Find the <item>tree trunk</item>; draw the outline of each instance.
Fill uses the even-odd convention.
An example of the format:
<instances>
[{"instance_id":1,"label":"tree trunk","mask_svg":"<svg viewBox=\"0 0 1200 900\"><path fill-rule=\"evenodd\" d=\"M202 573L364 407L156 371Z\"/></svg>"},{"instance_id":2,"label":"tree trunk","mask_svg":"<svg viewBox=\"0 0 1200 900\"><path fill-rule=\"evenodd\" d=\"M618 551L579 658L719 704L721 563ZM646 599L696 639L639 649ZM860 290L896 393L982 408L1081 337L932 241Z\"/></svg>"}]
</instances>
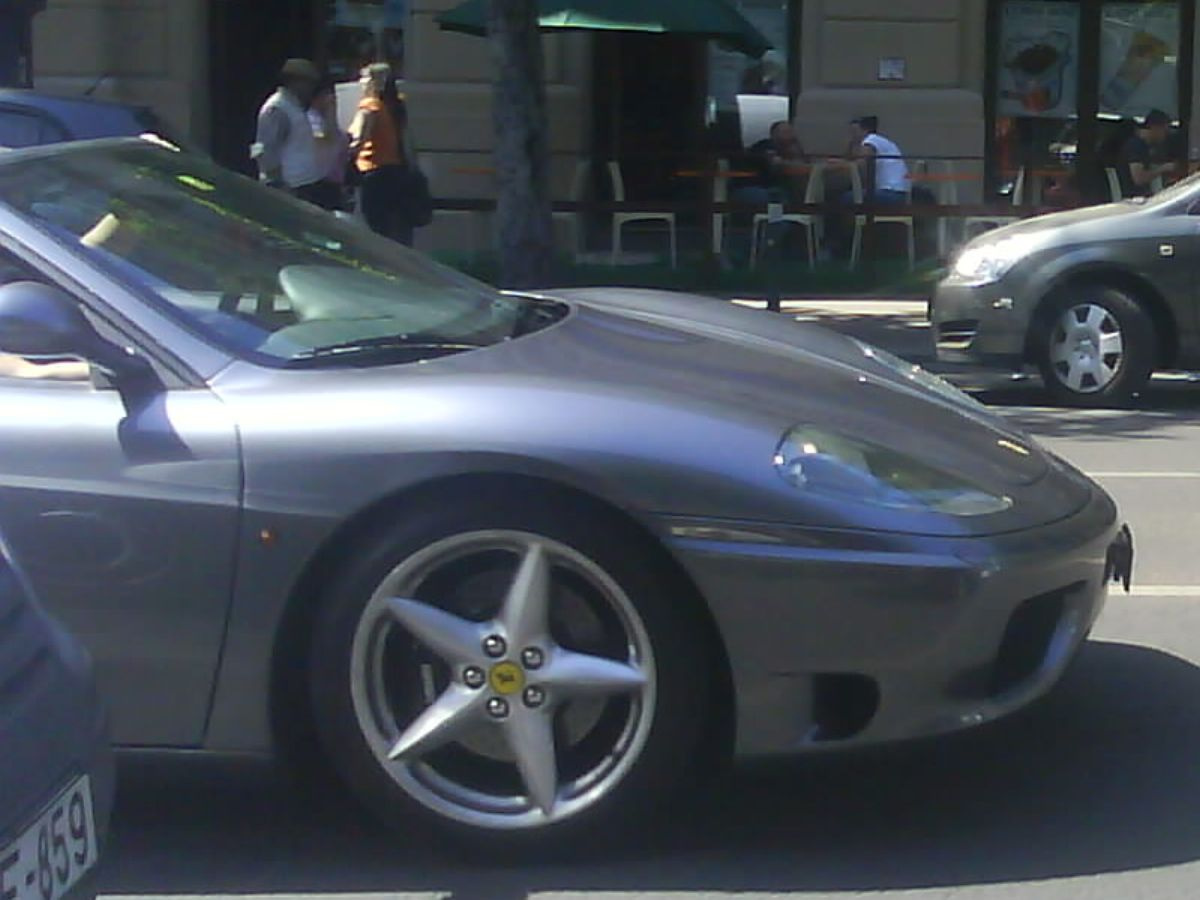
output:
<instances>
[{"instance_id":1,"label":"tree trunk","mask_svg":"<svg viewBox=\"0 0 1200 900\"><path fill-rule=\"evenodd\" d=\"M553 253L553 246L549 176L548 130L542 45L538 24L538 0L490 0L488 31L495 68L494 121L496 136L495 162L498 190L496 225L503 287L519 289L545 286L549 282Z\"/></svg>"}]
</instances>

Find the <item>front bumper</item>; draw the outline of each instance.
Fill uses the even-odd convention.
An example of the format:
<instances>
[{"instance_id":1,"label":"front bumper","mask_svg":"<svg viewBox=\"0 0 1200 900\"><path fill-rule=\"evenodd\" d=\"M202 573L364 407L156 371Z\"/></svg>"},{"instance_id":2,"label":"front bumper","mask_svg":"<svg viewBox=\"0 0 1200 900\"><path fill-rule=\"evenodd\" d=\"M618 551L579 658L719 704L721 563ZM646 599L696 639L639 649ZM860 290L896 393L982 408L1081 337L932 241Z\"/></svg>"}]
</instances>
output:
<instances>
[{"instance_id":1,"label":"front bumper","mask_svg":"<svg viewBox=\"0 0 1200 900\"><path fill-rule=\"evenodd\" d=\"M99 865L72 889L66 900L95 896L96 874L103 863L115 792L115 761L110 745L107 713L97 693L91 662L76 640L28 604L17 611L18 629L10 635L39 648L29 656L29 666L12 673L0 712L0 799L0 846L7 846L73 779L86 774L90 779L96 835L100 853Z\"/></svg>"},{"instance_id":2,"label":"front bumper","mask_svg":"<svg viewBox=\"0 0 1200 900\"><path fill-rule=\"evenodd\" d=\"M1002 282L976 287L966 286L947 279L939 285L929 304L930 318L938 360L943 363L964 364L1017 371L1023 368L1029 323L1029 312L1014 291L1012 286Z\"/></svg>"},{"instance_id":3,"label":"front bumper","mask_svg":"<svg viewBox=\"0 0 1200 900\"><path fill-rule=\"evenodd\" d=\"M1086 509L1056 524L988 538L946 539L899 535L757 529L740 522L735 532L713 524L672 523L673 549L708 601L728 653L735 687L738 754L761 755L900 740L976 726L1022 707L1048 690L1058 679L1100 615L1110 580L1126 573L1115 506L1098 488Z\"/></svg>"}]
</instances>

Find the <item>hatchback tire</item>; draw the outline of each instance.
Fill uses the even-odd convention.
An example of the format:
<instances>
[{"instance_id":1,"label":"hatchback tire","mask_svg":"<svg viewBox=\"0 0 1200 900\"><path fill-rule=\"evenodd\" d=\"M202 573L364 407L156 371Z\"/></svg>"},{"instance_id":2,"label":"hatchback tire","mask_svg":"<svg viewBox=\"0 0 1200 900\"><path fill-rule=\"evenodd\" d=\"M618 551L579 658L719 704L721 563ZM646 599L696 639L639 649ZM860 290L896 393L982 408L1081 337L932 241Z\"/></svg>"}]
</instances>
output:
<instances>
[{"instance_id":1,"label":"hatchback tire","mask_svg":"<svg viewBox=\"0 0 1200 900\"><path fill-rule=\"evenodd\" d=\"M1057 403L1070 406L1102 407L1125 404L1147 384L1154 368L1157 343L1154 324L1147 312L1132 296L1118 289L1097 284L1072 287L1047 306L1035 330L1034 357L1042 375L1046 390Z\"/></svg>"},{"instance_id":2,"label":"hatchback tire","mask_svg":"<svg viewBox=\"0 0 1200 900\"><path fill-rule=\"evenodd\" d=\"M706 628L695 604L640 534L603 509L537 493L451 502L430 501L404 511L403 520L366 543L331 585L315 618L311 649L310 688L317 731L330 762L360 801L386 822L409 831L420 820L488 855L623 839L652 822L689 785L706 729L716 682Z\"/></svg>"}]
</instances>

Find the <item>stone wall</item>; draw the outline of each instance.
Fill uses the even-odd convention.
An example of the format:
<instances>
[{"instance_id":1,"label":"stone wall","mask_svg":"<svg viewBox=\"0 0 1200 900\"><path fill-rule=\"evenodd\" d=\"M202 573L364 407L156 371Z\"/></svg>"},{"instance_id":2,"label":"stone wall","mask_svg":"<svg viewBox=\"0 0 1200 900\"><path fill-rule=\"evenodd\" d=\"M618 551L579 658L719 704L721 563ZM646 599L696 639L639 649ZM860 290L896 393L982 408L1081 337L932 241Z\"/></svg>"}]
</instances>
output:
<instances>
[{"instance_id":1,"label":"stone wall","mask_svg":"<svg viewBox=\"0 0 1200 900\"><path fill-rule=\"evenodd\" d=\"M801 92L794 115L806 147L816 153L842 153L847 145L847 121L855 115L872 114L880 116L880 131L895 140L908 156L983 156L985 135L983 96L986 0L804 0L801 34ZM886 59L904 60L904 80L880 80L880 61ZM983 170L979 163L957 164L964 173ZM964 183L963 194L979 193L978 181Z\"/></svg>"},{"instance_id":2,"label":"stone wall","mask_svg":"<svg viewBox=\"0 0 1200 900\"><path fill-rule=\"evenodd\" d=\"M78 94L93 89L95 96L151 106L178 132L202 143L207 139L209 125L207 23L205 0L50 0L46 10L34 18L34 83L37 88L55 93Z\"/></svg>"}]
</instances>

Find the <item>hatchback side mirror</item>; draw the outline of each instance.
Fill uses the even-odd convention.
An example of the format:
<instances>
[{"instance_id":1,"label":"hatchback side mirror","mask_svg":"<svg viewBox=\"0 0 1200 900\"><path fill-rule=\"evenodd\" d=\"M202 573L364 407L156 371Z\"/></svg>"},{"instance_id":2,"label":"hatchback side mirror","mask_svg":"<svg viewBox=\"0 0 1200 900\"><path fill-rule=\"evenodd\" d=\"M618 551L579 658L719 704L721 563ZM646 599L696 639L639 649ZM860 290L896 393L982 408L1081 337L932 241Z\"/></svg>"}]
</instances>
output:
<instances>
[{"instance_id":1,"label":"hatchback side mirror","mask_svg":"<svg viewBox=\"0 0 1200 900\"><path fill-rule=\"evenodd\" d=\"M72 356L94 363L117 378L145 374L150 368L145 361L103 338L82 313L76 301L61 289L37 282L17 281L0 287L0 352L29 357Z\"/></svg>"}]
</instances>

